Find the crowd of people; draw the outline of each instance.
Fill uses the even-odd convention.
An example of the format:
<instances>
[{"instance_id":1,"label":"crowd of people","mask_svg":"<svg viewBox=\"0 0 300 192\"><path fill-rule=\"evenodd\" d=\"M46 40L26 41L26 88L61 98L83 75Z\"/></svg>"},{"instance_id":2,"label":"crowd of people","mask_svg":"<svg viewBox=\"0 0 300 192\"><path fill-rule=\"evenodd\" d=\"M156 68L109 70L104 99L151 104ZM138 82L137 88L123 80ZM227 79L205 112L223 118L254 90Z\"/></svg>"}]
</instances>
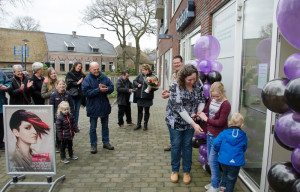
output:
<instances>
[{"instance_id":1,"label":"crowd of people","mask_svg":"<svg viewBox=\"0 0 300 192\"><path fill-rule=\"evenodd\" d=\"M210 99L205 99L203 92L203 82L201 82L197 68L192 65L184 65L182 56L174 56L173 61L173 68L175 69L167 89L163 91L161 97L169 100L166 109L166 123L170 138L170 145L164 148L165 151L171 151L171 182L177 183L179 179L180 162L182 162L183 176L183 182L188 185L192 179L190 174L192 162L192 139L195 134L207 133L207 156L211 171L211 183L204 187L210 192L221 191L233 191L240 167L245 164L244 153L247 147L247 135L242 131L243 123L243 116L237 112L233 114L228 124L228 119L232 108L225 94L225 88L221 82L213 83L210 90ZM56 145L61 155L61 162L70 163L66 157L65 149L67 148L71 159L79 159L73 153L72 143L75 133L80 132L78 125L80 105L86 106L87 115L90 120L90 128L89 132L91 149L92 154L97 153L97 122L99 117L101 121L102 141L104 149L114 150L114 146L110 144L108 123L111 107L108 97L114 90L114 86L110 79L100 71L100 65L96 62L91 62L89 68L90 73L86 76L82 71L82 63L76 62L67 74L65 79L58 79L55 70L50 67L46 73L46 78L43 77L43 63L35 62L32 66L33 74L31 78L24 75L21 65L13 65L13 71L14 75L10 80L0 71L0 100L1 104L0 113L1 126L0 147L4 148L3 135L3 116L2 105L7 104L5 92L10 95L9 105L40 105L49 104L54 106L54 113L56 129ZM148 123L150 116L150 108L153 104L154 94L158 88L150 86L146 81L147 77L153 76L149 65L143 64L141 68L141 73L131 82L129 78L130 74L128 70L124 70L116 83L118 111L118 124L121 129L125 129L123 117L126 116L127 125L134 126L133 130L148 130ZM130 97L133 93L135 95L138 110L137 123L133 123L131 115L131 104ZM10 127L15 134L19 130L19 126ZM222 179L218 163L222 166L223 174Z\"/></svg>"}]
</instances>

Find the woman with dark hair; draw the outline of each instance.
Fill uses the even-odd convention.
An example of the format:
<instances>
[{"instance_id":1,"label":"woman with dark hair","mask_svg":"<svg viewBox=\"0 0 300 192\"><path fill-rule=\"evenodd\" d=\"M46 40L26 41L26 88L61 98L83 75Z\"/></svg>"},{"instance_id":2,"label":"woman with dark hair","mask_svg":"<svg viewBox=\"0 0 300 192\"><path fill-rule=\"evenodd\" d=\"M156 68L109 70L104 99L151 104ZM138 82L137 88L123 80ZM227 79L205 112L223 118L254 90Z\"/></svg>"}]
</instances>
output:
<instances>
[{"instance_id":1,"label":"woman with dark hair","mask_svg":"<svg viewBox=\"0 0 300 192\"><path fill-rule=\"evenodd\" d=\"M75 114L73 114L75 117L76 124L78 125L79 114L80 106L82 103L83 96L81 88L81 85L85 76L82 71L82 63L80 62L75 62L70 71L67 73L65 81L66 81L67 86L67 90L70 94L72 97L72 99L74 107Z\"/></svg>"},{"instance_id":2,"label":"woman with dark hair","mask_svg":"<svg viewBox=\"0 0 300 192\"><path fill-rule=\"evenodd\" d=\"M47 134L51 128L38 117L38 116L31 112L22 109L14 112L11 117L9 122L10 128L15 136L17 140L16 144L16 148L10 159L10 166L11 170L18 171L36 171L35 167L32 164L32 160L35 156L31 147L32 144L36 144L38 137L42 140L42 135Z\"/></svg>"},{"instance_id":3,"label":"woman with dark hair","mask_svg":"<svg viewBox=\"0 0 300 192\"><path fill-rule=\"evenodd\" d=\"M182 165L184 174L183 181L185 184L189 184L191 180L190 172L192 163L192 138L195 132L198 134L205 132L194 120L192 117L193 116L204 108L205 104L205 99L203 93L203 87L202 83L199 79L198 70L194 66L190 65L185 65L180 69L178 73L177 78L170 87L169 91L170 93L169 100L167 105L166 114L166 123L168 127L170 135L171 143L171 161L172 173L170 178L172 182L177 183L178 181L180 165L180 161L182 158Z\"/></svg>"}]
</instances>

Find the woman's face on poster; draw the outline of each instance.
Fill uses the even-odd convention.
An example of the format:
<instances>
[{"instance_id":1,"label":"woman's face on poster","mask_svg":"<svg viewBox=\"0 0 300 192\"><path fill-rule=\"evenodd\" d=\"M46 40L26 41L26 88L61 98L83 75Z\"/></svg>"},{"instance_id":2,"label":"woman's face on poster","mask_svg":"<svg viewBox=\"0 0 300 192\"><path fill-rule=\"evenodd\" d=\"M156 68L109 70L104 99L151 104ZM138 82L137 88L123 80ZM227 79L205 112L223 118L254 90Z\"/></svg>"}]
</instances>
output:
<instances>
[{"instance_id":1,"label":"woman's face on poster","mask_svg":"<svg viewBox=\"0 0 300 192\"><path fill-rule=\"evenodd\" d=\"M37 139L38 135L35 129L32 124L26 121L21 121L21 123L19 127L19 130L15 129L13 129L13 132L14 134L21 142L29 144L33 144L37 143Z\"/></svg>"}]
</instances>

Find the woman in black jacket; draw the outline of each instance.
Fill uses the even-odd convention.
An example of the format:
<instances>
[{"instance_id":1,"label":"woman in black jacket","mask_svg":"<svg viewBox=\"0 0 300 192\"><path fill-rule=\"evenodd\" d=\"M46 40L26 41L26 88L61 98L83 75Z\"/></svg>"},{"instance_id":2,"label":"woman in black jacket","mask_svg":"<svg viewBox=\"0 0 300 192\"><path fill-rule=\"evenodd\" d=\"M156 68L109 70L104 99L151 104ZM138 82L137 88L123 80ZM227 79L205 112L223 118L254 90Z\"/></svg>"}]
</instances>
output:
<instances>
[{"instance_id":1,"label":"woman in black jacket","mask_svg":"<svg viewBox=\"0 0 300 192\"><path fill-rule=\"evenodd\" d=\"M8 90L8 92L10 96L9 104L12 105L26 105L31 104L31 97L30 93L33 82L27 77L23 73L22 66L20 65L14 65L13 68L13 76L10 80L12 84L12 85Z\"/></svg>"},{"instance_id":2,"label":"woman in black jacket","mask_svg":"<svg viewBox=\"0 0 300 192\"><path fill-rule=\"evenodd\" d=\"M36 62L32 64L33 75L31 78L31 79L33 82L33 84L31 90L31 95L35 105L44 105L45 101L42 97L41 94L42 85L44 81L45 78L41 75L43 75L43 64L39 62Z\"/></svg>"},{"instance_id":3,"label":"woman in black jacket","mask_svg":"<svg viewBox=\"0 0 300 192\"><path fill-rule=\"evenodd\" d=\"M81 86L82 83L85 76L82 71L82 63L78 62L75 62L71 69L72 70L68 72L66 76L67 89L72 97L72 99L74 107L75 114L73 114L75 117L76 123L78 126L79 112L81 103L82 105L82 100L84 97L82 93Z\"/></svg>"},{"instance_id":4,"label":"woman in black jacket","mask_svg":"<svg viewBox=\"0 0 300 192\"><path fill-rule=\"evenodd\" d=\"M143 109L145 110L144 121L144 125L143 129L145 132L148 128L148 122L150 115L150 108L153 104L154 92L158 89L148 86L145 80L148 76L149 77L153 76L149 65L144 63L141 67L141 74L134 79L133 84L136 89L137 87L136 96L138 98L137 102L138 110L138 119L137 126L133 130L137 130L141 128L141 123L143 116ZM149 92L144 92L147 88Z\"/></svg>"}]
</instances>

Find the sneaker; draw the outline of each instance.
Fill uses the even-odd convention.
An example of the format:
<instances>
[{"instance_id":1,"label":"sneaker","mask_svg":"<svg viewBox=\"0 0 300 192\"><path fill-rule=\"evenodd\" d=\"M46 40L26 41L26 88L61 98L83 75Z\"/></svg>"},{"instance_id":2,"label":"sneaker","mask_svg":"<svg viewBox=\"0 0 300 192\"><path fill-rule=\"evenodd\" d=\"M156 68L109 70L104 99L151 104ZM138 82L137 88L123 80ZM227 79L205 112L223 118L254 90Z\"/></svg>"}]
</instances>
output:
<instances>
[{"instance_id":1,"label":"sneaker","mask_svg":"<svg viewBox=\"0 0 300 192\"><path fill-rule=\"evenodd\" d=\"M139 130L137 129L141 129L141 125L137 125L134 129L134 131Z\"/></svg>"},{"instance_id":2,"label":"sneaker","mask_svg":"<svg viewBox=\"0 0 300 192\"><path fill-rule=\"evenodd\" d=\"M218 189L220 188L214 188L212 187L205 192L218 192Z\"/></svg>"},{"instance_id":3,"label":"sneaker","mask_svg":"<svg viewBox=\"0 0 300 192\"><path fill-rule=\"evenodd\" d=\"M60 153L60 148L57 148L56 146L56 153Z\"/></svg>"},{"instance_id":4,"label":"sneaker","mask_svg":"<svg viewBox=\"0 0 300 192\"><path fill-rule=\"evenodd\" d=\"M73 154L70 158L74 160L77 160L78 158L78 156L74 155Z\"/></svg>"},{"instance_id":5,"label":"sneaker","mask_svg":"<svg viewBox=\"0 0 300 192\"><path fill-rule=\"evenodd\" d=\"M136 125L136 124L132 122L130 122L126 123L130 126L132 126Z\"/></svg>"},{"instance_id":6,"label":"sneaker","mask_svg":"<svg viewBox=\"0 0 300 192\"><path fill-rule=\"evenodd\" d=\"M209 190L211 187L211 183L208 184L203 187L207 190ZM205 168L204 167L204 169L205 169Z\"/></svg>"},{"instance_id":7,"label":"sneaker","mask_svg":"<svg viewBox=\"0 0 300 192\"><path fill-rule=\"evenodd\" d=\"M92 154L96 154L97 152L97 146L91 146L91 152Z\"/></svg>"},{"instance_id":8,"label":"sneaker","mask_svg":"<svg viewBox=\"0 0 300 192\"><path fill-rule=\"evenodd\" d=\"M219 192L224 192L226 189L226 187L220 187Z\"/></svg>"},{"instance_id":9,"label":"sneaker","mask_svg":"<svg viewBox=\"0 0 300 192\"><path fill-rule=\"evenodd\" d=\"M119 126L120 128L124 129L125 127L123 124Z\"/></svg>"},{"instance_id":10,"label":"sneaker","mask_svg":"<svg viewBox=\"0 0 300 192\"><path fill-rule=\"evenodd\" d=\"M114 147L109 143L105 144L103 144L103 148L110 150L114 150Z\"/></svg>"},{"instance_id":11,"label":"sneaker","mask_svg":"<svg viewBox=\"0 0 300 192\"><path fill-rule=\"evenodd\" d=\"M186 184L190 184L191 180L190 174L188 173L184 173L183 179L183 183Z\"/></svg>"},{"instance_id":12,"label":"sneaker","mask_svg":"<svg viewBox=\"0 0 300 192\"><path fill-rule=\"evenodd\" d=\"M171 151L171 145L169 145L165 147L164 150L165 151Z\"/></svg>"},{"instance_id":13,"label":"sneaker","mask_svg":"<svg viewBox=\"0 0 300 192\"><path fill-rule=\"evenodd\" d=\"M171 175L170 179L172 183L177 183L178 182L178 178L179 178L178 172L172 172Z\"/></svg>"},{"instance_id":14,"label":"sneaker","mask_svg":"<svg viewBox=\"0 0 300 192\"><path fill-rule=\"evenodd\" d=\"M61 163L62 161L65 165L66 164L70 162L67 158L63 158L65 159L61 159Z\"/></svg>"}]
</instances>

